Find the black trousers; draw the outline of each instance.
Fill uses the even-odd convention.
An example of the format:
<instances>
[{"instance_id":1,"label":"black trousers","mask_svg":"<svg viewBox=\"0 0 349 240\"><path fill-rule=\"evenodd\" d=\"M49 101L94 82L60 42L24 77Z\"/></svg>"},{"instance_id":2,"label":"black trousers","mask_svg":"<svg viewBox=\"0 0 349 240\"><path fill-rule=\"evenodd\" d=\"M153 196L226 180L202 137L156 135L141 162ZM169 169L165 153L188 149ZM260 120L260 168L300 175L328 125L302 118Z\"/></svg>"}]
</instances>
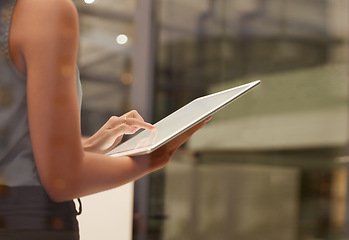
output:
<instances>
[{"instance_id":1,"label":"black trousers","mask_svg":"<svg viewBox=\"0 0 349 240\"><path fill-rule=\"evenodd\" d=\"M43 187L37 186L9 187L5 186L0 186L0 240L14 240L18 239L25 240L34 240L47 239L54 240L58 239L77 240L79 239L79 232L77 218L76 220L77 213L74 202L72 201L57 203L53 202L48 196Z\"/></svg>"},{"instance_id":2,"label":"black trousers","mask_svg":"<svg viewBox=\"0 0 349 240\"><path fill-rule=\"evenodd\" d=\"M62 231L42 230L0 230L0 239L3 240L75 240L79 239L79 235L78 231Z\"/></svg>"}]
</instances>

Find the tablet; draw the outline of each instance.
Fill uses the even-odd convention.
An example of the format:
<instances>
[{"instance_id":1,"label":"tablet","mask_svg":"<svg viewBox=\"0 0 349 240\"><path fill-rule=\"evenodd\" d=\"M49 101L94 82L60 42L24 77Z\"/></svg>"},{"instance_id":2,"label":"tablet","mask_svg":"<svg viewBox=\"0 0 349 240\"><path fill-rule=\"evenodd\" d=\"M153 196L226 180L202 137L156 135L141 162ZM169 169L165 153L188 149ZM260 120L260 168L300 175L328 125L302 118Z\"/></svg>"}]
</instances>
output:
<instances>
[{"instance_id":1,"label":"tablet","mask_svg":"<svg viewBox=\"0 0 349 240\"><path fill-rule=\"evenodd\" d=\"M198 98L189 103L153 125L157 128L153 130L143 130L138 134L117 146L106 155L116 157L128 155L128 156L146 154L151 152L157 149L199 122L210 116L222 108L260 83L259 80L236 87Z\"/></svg>"}]
</instances>

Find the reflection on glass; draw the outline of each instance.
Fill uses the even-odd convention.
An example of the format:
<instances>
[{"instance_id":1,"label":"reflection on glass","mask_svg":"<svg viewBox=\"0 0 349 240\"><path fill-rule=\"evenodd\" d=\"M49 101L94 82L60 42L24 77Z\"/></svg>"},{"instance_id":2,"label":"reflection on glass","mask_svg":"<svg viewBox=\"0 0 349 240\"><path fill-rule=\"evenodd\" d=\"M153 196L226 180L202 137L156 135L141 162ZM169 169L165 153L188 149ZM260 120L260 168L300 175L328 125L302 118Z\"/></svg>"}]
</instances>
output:
<instances>
[{"instance_id":1,"label":"reflection on glass","mask_svg":"<svg viewBox=\"0 0 349 240\"><path fill-rule=\"evenodd\" d=\"M87 4L82 0L74 0L79 12L80 32L80 44L78 64L81 76L83 91L82 119L82 133L85 135L91 135L105 122L113 115L119 116L130 110L129 97L130 86L132 82L132 65L131 61L133 45L132 39L134 35L134 14L136 1L94 1L93 4ZM117 36L115 33L124 33Z\"/></svg>"},{"instance_id":2,"label":"reflection on glass","mask_svg":"<svg viewBox=\"0 0 349 240\"><path fill-rule=\"evenodd\" d=\"M128 41L128 37L126 35L122 34L118 35L116 38L116 42L121 45L126 44Z\"/></svg>"},{"instance_id":3,"label":"reflection on glass","mask_svg":"<svg viewBox=\"0 0 349 240\"><path fill-rule=\"evenodd\" d=\"M150 207L151 215L149 227L152 239L247 239L286 240L347 239L347 166L346 151L348 139L348 21L348 3L344 1L281 0L243 1L224 0L214 1L170 1L162 0L159 8L155 108L155 119L159 119L196 97L261 78L264 82L260 87L218 113L201 131L194 135L184 151L177 154L165 171L153 175L152 197ZM158 181L166 178L166 183Z\"/></svg>"},{"instance_id":4,"label":"reflection on glass","mask_svg":"<svg viewBox=\"0 0 349 240\"><path fill-rule=\"evenodd\" d=\"M85 0L83 1L87 4L91 4L95 2L95 0Z\"/></svg>"}]
</instances>

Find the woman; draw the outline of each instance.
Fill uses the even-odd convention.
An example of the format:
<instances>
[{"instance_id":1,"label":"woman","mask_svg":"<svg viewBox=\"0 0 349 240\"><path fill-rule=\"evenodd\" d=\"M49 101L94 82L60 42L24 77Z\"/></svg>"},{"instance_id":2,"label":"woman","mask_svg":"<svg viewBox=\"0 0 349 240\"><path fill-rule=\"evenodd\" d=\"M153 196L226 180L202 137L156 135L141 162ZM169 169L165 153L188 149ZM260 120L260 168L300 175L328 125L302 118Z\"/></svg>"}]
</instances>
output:
<instances>
[{"instance_id":1,"label":"woman","mask_svg":"<svg viewBox=\"0 0 349 240\"><path fill-rule=\"evenodd\" d=\"M124 134L132 133L141 128L152 129L152 125L144 121L135 110L120 117L112 117L94 136L82 140L80 129L79 95L80 89L76 66L78 50L78 17L76 9L71 0L1 0L0 5L0 98L0 177L1 184L0 193L0 239L78 239L78 225L76 221L76 211L72 199L114 188L139 178L166 165L173 154L192 134L204 125L205 121L199 124L151 154L141 156L112 158L103 154L115 146Z\"/></svg>"}]
</instances>

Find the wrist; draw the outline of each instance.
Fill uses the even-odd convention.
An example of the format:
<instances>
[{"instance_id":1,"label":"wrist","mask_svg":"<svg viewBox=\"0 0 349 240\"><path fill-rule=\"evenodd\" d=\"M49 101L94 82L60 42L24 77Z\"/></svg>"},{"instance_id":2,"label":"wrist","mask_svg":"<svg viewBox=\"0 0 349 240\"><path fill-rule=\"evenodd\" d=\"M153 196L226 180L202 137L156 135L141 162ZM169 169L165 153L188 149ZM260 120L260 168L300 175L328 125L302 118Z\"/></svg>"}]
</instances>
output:
<instances>
[{"instance_id":1,"label":"wrist","mask_svg":"<svg viewBox=\"0 0 349 240\"><path fill-rule=\"evenodd\" d=\"M160 169L166 166L169 161L171 157L171 156L168 152L163 150L162 148L159 149L151 153L143 155L139 155L133 156L131 158L144 168L147 169L147 172L150 173Z\"/></svg>"},{"instance_id":2,"label":"wrist","mask_svg":"<svg viewBox=\"0 0 349 240\"><path fill-rule=\"evenodd\" d=\"M84 151L93 152L94 148L93 147L93 139L90 137L82 137L82 146Z\"/></svg>"}]
</instances>

